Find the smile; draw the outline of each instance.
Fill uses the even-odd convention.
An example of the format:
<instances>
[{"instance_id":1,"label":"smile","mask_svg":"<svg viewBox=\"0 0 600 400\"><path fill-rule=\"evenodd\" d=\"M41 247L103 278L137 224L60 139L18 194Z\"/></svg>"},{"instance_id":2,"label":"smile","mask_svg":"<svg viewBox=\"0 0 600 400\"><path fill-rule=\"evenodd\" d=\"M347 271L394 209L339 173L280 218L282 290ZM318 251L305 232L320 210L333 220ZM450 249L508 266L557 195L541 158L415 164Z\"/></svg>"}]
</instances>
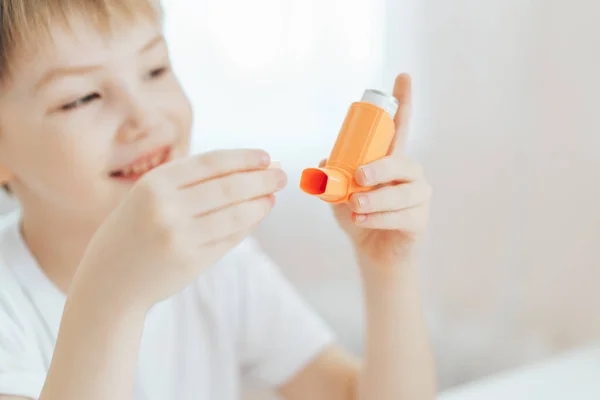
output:
<instances>
[{"instance_id":1,"label":"smile","mask_svg":"<svg viewBox=\"0 0 600 400\"><path fill-rule=\"evenodd\" d=\"M155 168L169 161L171 154L171 147L163 147L136 158L134 161L116 170L114 170L110 173L110 177L116 179L128 181L135 181L142 177L145 174Z\"/></svg>"}]
</instances>

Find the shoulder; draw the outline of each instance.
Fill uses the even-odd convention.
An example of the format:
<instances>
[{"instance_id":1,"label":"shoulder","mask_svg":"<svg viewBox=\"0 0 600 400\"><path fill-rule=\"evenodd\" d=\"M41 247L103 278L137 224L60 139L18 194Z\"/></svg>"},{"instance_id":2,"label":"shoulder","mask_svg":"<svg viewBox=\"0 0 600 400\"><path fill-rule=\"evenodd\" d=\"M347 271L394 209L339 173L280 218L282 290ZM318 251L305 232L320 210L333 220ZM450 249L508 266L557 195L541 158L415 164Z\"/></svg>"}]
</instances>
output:
<instances>
[{"instance_id":1,"label":"shoulder","mask_svg":"<svg viewBox=\"0 0 600 400\"><path fill-rule=\"evenodd\" d=\"M12 271L6 264L3 255L0 250L0 394L20 396L31 398L38 398L45 379L46 368L40 352L39 344L30 319L33 315L29 305L29 300Z\"/></svg>"},{"instance_id":2,"label":"shoulder","mask_svg":"<svg viewBox=\"0 0 600 400\"><path fill-rule=\"evenodd\" d=\"M27 299L22 293L16 280L4 263L0 262L0 394L37 398L40 393L44 383L46 372L46 367L39 351L35 335L27 319L26 304Z\"/></svg>"},{"instance_id":3,"label":"shoulder","mask_svg":"<svg viewBox=\"0 0 600 400\"><path fill-rule=\"evenodd\" d=\"M0 315L3 313L15 320L18 319L19 314L18 312L17 301L21 292L18 280L13 271L8 267L7 256L12 247L10 243L10 235L16 224L11 215L5 219L0 219Z\"/></svg>"},{"instance_id":4,"label":"shoulder","mask_svg":"<svg viewBox=\"0 0 600 400\"><path fill-rule=\"evenodd\" d=\"M27 345L26 325L22 318L22 313L20 309L19 302L20 295L17 284L4 264L0 263L0 348L10 347L14 349L25 349Z\"/></svg>"},{"instance_id":5,"label":"shoulder","mask_svg":"<svg viewBox=\"0 0 600 400\"><path fill-rule=\"evenodd\" d=\"M16 273L11 267L11 263L20 257L17 239L19 218L14 213L0 219L0 345L5 351L9 347L13 350L26 350L34 339L29 318L32 318L31 305L31 300L25 291Z\"/></svg>"},{"instance_id":6,"label":"shoulder","mask_svg":"<svg viewBox=\"0 0 600 400\"><path fill-rule=\"evenodd\" d=\"M5 258L6 254L6 249L7 227L5 226L0 229L0 339L0 344L3 348L9 345L20 347L25 345L26 339L26 325L23 315L22 304L26 299L19 282L13 271L9 268Z\"/></svg>"}]
</instances>

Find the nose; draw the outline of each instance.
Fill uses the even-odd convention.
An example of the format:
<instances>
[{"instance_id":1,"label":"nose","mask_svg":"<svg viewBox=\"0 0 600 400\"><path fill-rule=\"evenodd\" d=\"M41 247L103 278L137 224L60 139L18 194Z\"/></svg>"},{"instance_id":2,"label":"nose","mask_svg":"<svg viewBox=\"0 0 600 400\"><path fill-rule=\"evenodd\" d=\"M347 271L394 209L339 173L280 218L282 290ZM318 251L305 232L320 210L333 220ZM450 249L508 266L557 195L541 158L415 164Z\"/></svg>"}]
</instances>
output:
<instances>
[{"instance_id":1,"label":"nose","mask_svg":"<svg viewBox=\"0 0 600 400\"><path fill-rule=\"evenodd\" d=\"M123 121L117 133L117 141L124 143L134 142L148 137L152 132L156 125L155 118L151 110L143 105L142 102L133 98L129 98L126 102L122 102L121 106L123 107L124 113Z\"/></svg>"}]
</instances>

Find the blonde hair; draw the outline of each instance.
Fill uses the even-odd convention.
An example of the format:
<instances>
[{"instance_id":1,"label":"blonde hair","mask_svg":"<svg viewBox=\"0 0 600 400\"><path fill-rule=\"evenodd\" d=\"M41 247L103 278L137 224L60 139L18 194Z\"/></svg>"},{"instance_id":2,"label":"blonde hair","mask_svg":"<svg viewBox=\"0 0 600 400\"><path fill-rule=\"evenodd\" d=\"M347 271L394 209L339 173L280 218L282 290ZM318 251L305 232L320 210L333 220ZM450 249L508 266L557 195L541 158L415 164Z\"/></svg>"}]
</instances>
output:
<instances>
[{"instance_id":1,"label":"blonde hair","mask_svg":"<svg viewBox=\"0 0 600 400\"><path fill-rule=\"evenodd\" d=\"M24 51L31 53L40 50L38 46L45 44L50 37L50 27L56 25L69 29L69 18L76 14L85 18L88 22L104 32L109 32L115 22L130 22L143 18L157 20L161 18L160 0L0 0L0 83L4 82L11 74L11 62L18 47L20 53Z\"/></svg>"}]
</instances>

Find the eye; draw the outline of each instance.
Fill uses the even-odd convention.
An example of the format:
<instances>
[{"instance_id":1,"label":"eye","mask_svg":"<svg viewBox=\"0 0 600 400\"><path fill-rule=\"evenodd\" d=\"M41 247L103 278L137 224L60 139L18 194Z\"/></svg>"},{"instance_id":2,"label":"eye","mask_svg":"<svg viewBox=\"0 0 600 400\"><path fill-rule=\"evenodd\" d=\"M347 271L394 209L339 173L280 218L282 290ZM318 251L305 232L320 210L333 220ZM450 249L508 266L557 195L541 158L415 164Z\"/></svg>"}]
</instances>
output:
<instances>
[{"instance_id":1,"label":"eye","mask_svg":"<svg viewBox=\"0 0 600 400\"><path fill-rule=\"evenodd\" d=\"M169 67L167 66L163 67L161 67L159 68L153 69L149 72L148 77L151 79L157 79L161 77L169 72Z\"/></svg>"},{"instance_id":2,"label":"eye","mask_svg":"<svg viewBox=\"0 0 600 400\"><path fill-rule=\"evenodd\" d=\"M70 103L65 104L59 108L62 111L70 111L86 105L91 102L95 100L100 98L100 95L97 93L91 93L74 101Z\"/></svg>"}]
</instances>

